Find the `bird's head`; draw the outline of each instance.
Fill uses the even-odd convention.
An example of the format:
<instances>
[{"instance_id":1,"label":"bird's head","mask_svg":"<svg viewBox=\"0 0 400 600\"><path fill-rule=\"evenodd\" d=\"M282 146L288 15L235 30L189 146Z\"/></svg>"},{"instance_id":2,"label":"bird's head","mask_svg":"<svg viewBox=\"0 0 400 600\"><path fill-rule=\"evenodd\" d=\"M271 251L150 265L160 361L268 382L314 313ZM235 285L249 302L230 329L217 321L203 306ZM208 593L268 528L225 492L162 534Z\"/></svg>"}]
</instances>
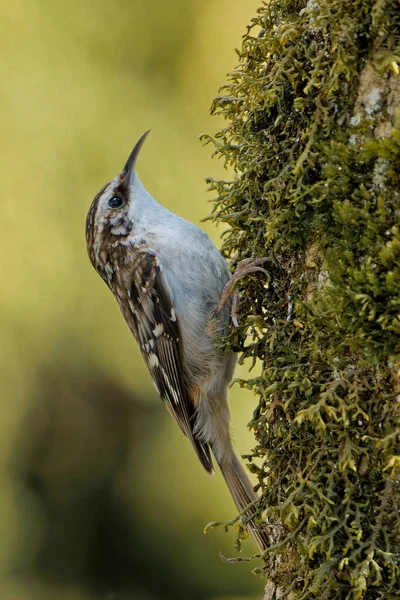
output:
<instances>
[{"instance_id":1,"label":"bird's head","mask_svg":"<svg viewBox=\"0 0 400 600\"><path fill-rule=\"evenodd\" d=\"M143 134L134 147L121 173L103 187L94 198L87 215L86 224L86 240L88 253L92 263L97 269L104 265L109 248L118 238L129 235L132 227L132 220L130 214L130 209L135 191L135 182L137 178L135 167L138 156L149 131Z\"/></svg>"}]
</instances>

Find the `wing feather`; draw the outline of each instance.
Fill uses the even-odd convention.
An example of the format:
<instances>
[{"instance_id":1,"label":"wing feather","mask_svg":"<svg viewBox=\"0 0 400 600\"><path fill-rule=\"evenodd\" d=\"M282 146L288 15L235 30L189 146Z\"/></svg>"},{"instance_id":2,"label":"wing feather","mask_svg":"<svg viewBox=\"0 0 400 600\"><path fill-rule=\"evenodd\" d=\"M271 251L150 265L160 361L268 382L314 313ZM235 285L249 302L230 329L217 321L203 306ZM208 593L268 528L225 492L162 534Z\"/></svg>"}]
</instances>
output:
<instances>
[{"instance_id":1,"label":"wing feather","mask_svg":"<svg viewBox=\"0 0 400 600\"><path fill-rule=\"evenodd\" d=\"M157 391L166 404L169 411L192 444L201 462L208 472L212 472L212 462L209 446L200 440L194 432L195 409L183 377L182 346L178 320L168 284L159 259L153 251L135 252L132 262L132 271L128 279L117 276L116 283L117 291L116 295L123 314L131 330L139 343L141 351Z\"/></svg>"}]
</instances>

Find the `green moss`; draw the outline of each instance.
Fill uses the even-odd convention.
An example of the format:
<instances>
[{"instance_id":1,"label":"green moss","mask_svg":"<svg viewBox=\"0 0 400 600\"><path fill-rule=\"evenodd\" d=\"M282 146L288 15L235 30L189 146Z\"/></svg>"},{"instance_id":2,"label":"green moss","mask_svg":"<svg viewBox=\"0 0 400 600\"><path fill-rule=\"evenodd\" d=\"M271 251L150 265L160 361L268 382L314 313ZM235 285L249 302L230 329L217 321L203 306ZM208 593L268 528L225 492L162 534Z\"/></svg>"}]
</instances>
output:
<instances>
[{"instance_id":1,"label":"green moss","mask_svg":"<svg viewBox=\"0 0 400 600\"><path fill-rule=\"evenodd\" d=\"M400 360L400 119L395 119L391 107L400 97L389 93L391 78L396 78L400 36L400 12L394 1L272 0L262 6L244 38L239 64L212 105L212 112L223 115L229 124L213 137L203 136L238 174L233 181L208 181L217 194L211 219L229 224L222 250L234 266L240 258L266 256L270 281L263 286L263 276L249 278L241 292L240 327L232 332L225 345L243 351L243 357L262 360L262 375L239 383L254 390L260 401L250 425L258 442L250 458L262 492L259 509L276 533L266 556L266 575L291 592L289 598L323 598L348 599L398 597L400 586ZM367 64L373 65L371 78L359 76ZM275 554L283 552L283 560L277 562Z\"/></svg>"}]
</instances>

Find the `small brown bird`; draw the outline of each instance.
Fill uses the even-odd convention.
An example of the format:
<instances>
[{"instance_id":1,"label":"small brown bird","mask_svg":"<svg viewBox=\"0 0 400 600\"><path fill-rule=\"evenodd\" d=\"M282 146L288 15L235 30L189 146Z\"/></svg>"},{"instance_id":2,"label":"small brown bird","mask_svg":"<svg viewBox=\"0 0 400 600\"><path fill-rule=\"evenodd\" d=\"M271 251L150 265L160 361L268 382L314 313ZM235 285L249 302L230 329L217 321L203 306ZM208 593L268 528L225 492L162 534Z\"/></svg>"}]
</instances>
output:
<instances>
[{"instance_id":1,"label":"small brown bird","mask_svg":"<svg viewBox=\"0 0 400 600\"><path fill-rule=\"evenodd\" d=\"M251 483L232 445L229 425L230 417L227 399L228 386L231 381L236 361L235 353L223 353L216 348L216 342L225 336L229 327L231 299L229 295L231 276L225 260L206 234L196 226L159 205L142 185L135 170L136 161L148 131L138 141L131 153L122 172L102 188L93 201L87 216L86 238L89 257L94 267L113 293L128 326L138 343L156 389L170 413L191 443L203 467L211 473L213 469L211 451L216 459L237 507L240 512L257 499ZM265 530L257 529L251 518L255 510L249 512L248 527L260 549L265 549L267 541ZM249 265L240 275L263 269Z\"/></svg>"}]
</instances>

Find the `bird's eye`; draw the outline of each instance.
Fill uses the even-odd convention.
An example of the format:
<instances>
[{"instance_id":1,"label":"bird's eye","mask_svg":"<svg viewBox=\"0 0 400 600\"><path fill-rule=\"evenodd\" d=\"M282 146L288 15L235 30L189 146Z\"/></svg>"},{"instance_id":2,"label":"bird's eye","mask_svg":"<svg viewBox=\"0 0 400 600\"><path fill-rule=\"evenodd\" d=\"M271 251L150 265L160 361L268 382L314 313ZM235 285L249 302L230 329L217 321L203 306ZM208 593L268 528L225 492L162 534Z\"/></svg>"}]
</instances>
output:
<instances>
[{"instance_id":1,"label":"bird's eye","mask_svg":"<svg viewBox=\"0 0 400 600\"><path fill-rule=\"evenodd\" d=\"M116 196L115 196L108 200L108 206L111 208L116 208L120 207L123 203L122 199L120 197Z\"/></svg>"}]
</instances>

